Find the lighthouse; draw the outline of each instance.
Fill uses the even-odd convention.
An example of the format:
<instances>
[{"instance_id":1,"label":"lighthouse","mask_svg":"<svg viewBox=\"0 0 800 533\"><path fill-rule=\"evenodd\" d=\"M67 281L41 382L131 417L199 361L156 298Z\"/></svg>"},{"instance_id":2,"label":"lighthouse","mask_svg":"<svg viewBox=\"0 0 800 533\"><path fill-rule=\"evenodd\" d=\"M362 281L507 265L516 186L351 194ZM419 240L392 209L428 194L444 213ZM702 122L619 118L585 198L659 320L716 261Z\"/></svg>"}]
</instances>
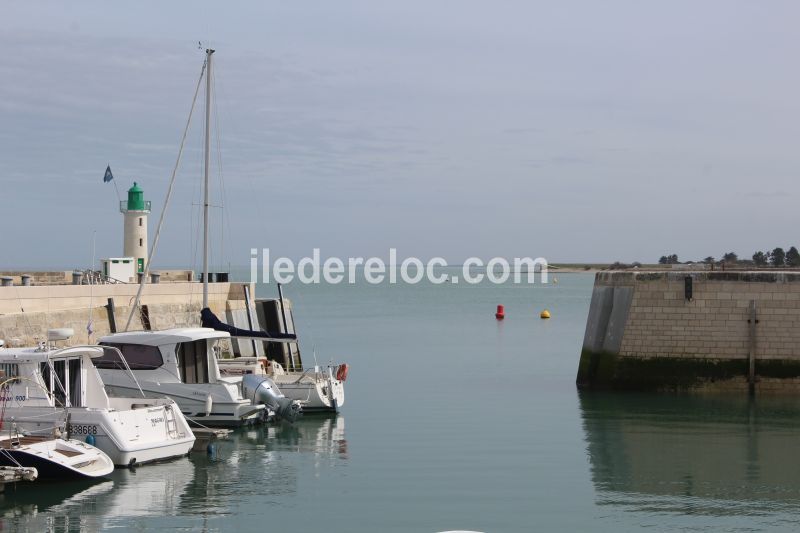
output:
<instances>
[{"instance_id":1,"label":"lighthouse","mask_svg":"<svg viewBox=\"0 0 800 533\"><path fill-rule=\"evenodd\" d=\"M143 191L135 181L133 185L128 191L128 200L120 202L120 210L124 217L124 245L123 256L133 258L135 263L135 269L138 274L144 272L148 256L148 216L151 210L151 202L144 200Z\"/></svg>"}]
</instances>

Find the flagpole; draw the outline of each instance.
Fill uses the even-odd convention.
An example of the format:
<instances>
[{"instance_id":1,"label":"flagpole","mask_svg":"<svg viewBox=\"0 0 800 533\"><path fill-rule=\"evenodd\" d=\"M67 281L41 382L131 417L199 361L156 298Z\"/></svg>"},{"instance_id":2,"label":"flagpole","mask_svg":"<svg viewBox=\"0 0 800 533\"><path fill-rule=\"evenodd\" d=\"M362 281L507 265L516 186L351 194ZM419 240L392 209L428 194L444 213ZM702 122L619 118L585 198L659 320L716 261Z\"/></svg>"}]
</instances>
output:
<instances>
[{"instance_id":1,"label":"flagpole","mask_svg":"<svg viewBox=\"0 0 800 533\"><path fill-rule=\"evenodd\" d=\"M110 168L110 164L108 164L104 177L104 183L108 183L106 182L111 181L115 184L114 185L117 196L120 203L122 202L120 193L116 182L114 178Z\"/></svg>"},{"instance_id":2,"label":"flagpole","mask_svg":"<svg viewBox=\"0 0 800 533\"><path fill-rule=\"evenodd\" d=\"M120 202L122 201L121 198L116 181L112 179L111 181L114 183L115 190L118 197L118 201Z\"/></svg>"},{"instance_id":3,"label":"flagpole","mask_svg":"<svg viewBox=\"0 0 800 533\"><path fill-rule=\"evenodd\" d=\"M91 344L91 337L93 333L93 295L94 275L94 271L96 244L96 231L94 229L92 239L92 262L89 271L90 297L89 308L89 313L86 330L87 330L87 344Z\"/></svg>"}]
</instances>

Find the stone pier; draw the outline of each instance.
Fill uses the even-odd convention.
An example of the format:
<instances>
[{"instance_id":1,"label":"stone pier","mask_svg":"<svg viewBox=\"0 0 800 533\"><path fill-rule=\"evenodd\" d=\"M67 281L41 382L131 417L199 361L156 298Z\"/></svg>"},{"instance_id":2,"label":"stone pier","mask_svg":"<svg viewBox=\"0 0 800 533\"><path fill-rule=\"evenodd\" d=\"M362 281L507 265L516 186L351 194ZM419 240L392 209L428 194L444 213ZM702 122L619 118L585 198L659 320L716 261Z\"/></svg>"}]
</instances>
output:
<instances>
[{"instance_id":1,"label":"stone pier","mask_svg":"<svg viewBox=\"0 0 800 533\"><path fill-rule=\"evenodd\" d=\"M775 271L695 272L600 272L596 276L577 377L578 387L589 389L670 390L737 390L759 392L800 392L800 273Z\"/></svg>"}]
</instances>

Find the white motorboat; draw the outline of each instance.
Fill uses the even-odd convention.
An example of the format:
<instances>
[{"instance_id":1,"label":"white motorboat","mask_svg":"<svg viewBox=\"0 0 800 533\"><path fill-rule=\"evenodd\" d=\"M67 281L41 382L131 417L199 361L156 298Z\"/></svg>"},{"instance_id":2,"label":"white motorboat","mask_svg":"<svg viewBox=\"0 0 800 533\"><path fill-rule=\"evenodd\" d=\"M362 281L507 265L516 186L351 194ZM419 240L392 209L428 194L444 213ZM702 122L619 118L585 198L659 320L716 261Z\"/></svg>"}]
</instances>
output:
<instances>
[{"instance_id":1,"label":"white motorboat","mask_svg":"<svg viewBox=\"0 0 800 533\"><path fill-rule=\"evenodd\" d=\"M236 378L245 382L251 380L257 376L269 377L285 397L299 402L304 413L315 412L338 412L344 401L344 390L342 378L346 377L346 365L341 365L325 367L316 366L302 371L287 372L281 364L276 361L271 361L265 357L238 357L230 359L218 359L218 365L223 376L229 379Z\"/></svg>"},{"instance_id":2,"label":"white motorboat","mask_svg":"<svg viewBox=\"0 0 800 533\"><path fill-rule=\"evenodd\" d=\"M207 426L237 426L258 421L262 416L266 406L262 403L254 403L242 395L241 379L221 376L214 351L219 342L230 338L229 334L206 328L177 328L158 331L141 331L111 334L100 338L100 346L118 349L124 357L124 362L114 350L110 350L106 356L95 360L95 364L111 396L132 394L140 386L146 395L172 398L186 417ZM125 360L130 369L125 368Z\"/></svg>"},{"instance_id":3,"label":"white motorboat","mask_svg":"<svg viewBox=\"0 0 800 533\"><path fill-rule=\"evenodd\" d=\"M30 469L34 469L34 478L47 479L94 478L106 476L113 471L114 465L110 457L99 449L84 442L72 439L67 440L50 436L24 436L13 434L0 436L0 466Z\"/></svg>"},{"instance_id":4,"label":"white motorboat","mask_svg":"<svg viewBox=\"0 0 800 533\"><path fill-rule=\"evenodd\" d=\"M324 366L316 364L309 368L304 368L295 332L295 327L290 303L281 296L279 299L256 300L258 320L267 330L277 332L263 334L272 338L287 334L294 339L287 340L282 338L277 342L269 339L252 338L264 341L266 357L251 357L243 356L226 359L219 359L218 365L223 376L268 376L286 397L300 402L305 413L316 412L338 412L344 403L344 385L349 369L347 364L331 364ZM203 316L204 324L211 327L231 330L233 337L246 337L255 333L239 330L219 323L217 318L205 311Z\"/></svg>"},{"instance_id":5,"label":"white motorboat","mask_svg":"<svg viewBox=\"0 0 800 533\"><path fill-rule=\"evenodd\" d=\"M0 349L0 372L4 377L0 379L0 418L3 426L14 425L19 431L32 436L52 434L54 428L62 427L65 435L79 437L96 446L110 457L115 465L128 466L173 458L187 454L193 446L194 436L185 418L173 400L166 398L146 398L138 388L130 389L131 395L108 396L103 381L92 363L97 360L105 360L109 351L97 346L78 346L58 349L44 342L40 347Z\"/></svg>"}]
</instances>

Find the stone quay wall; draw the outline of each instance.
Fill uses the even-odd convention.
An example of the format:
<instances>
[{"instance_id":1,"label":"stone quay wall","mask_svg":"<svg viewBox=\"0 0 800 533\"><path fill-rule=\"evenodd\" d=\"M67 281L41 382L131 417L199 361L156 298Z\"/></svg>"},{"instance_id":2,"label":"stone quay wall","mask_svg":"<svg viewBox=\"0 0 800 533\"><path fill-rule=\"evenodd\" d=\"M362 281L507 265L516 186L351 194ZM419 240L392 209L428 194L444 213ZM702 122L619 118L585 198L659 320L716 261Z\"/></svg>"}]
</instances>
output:
<instances>
[{"instance_id":1,"label":"stone quay wall","mask_svg":"<svg viewBox=\"0 0 800 533\"><path fill-rule=\"evenodd\" d=\"M800 273L773 271L703 272L601 272L596 275L577 379L580 388L659 390L750 390L755 392L786 391L800 392ZM691 300L686 297L687 277L691 284ZM751 352L755 372L750 376ZM755 312L755 327L749 321Z\"/></svg>"},{"instance_id":2,"label":"stone quay wall","mask_svg":"<svg viewBox=\"0 0 800 533\"><path fill-rule=\"evenodd\" d=\"M123 331L138 288L137 284L106 284L102 285L56 285L0 287L0 337L9 345L31 346L46 339L47 330L53 328L72 328L75 333L72 341L94 343L100 337L111 332L108 310L106 306L109 298L113 299L115 310L114 315L118 331ZM202 283L177 282L172 283L146 284L141 299L141 306L147 306L151 329L164 329L176 327L198 327L200 323L200 312L202 304ZM249 285L238 283L210 283L209 288L209 308L223 320L230 320L233 316L240 317L245 307L244 288ZM130 330L143 330L141 314L136 312ZM86 328L91 319L93 334L89 334Z\"/></svg>"}]
</instances>

